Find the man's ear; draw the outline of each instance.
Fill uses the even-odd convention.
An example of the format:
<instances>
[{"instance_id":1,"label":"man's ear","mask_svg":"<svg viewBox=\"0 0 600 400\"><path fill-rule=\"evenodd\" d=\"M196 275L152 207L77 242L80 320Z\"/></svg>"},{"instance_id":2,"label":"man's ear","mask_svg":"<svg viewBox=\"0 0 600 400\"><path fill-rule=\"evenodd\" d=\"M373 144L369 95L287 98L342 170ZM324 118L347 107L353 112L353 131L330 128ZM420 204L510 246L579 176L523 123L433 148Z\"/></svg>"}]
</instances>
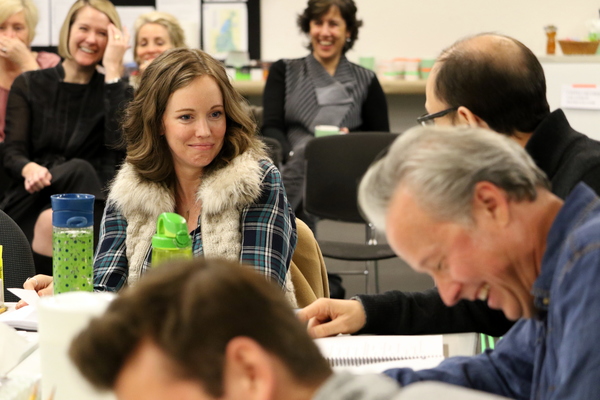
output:
<instances>
[{"instance_id":1,"label":"man's ear","mask_svg":"<svg viewBox=\"0 0 600 400\"><path fill-rule=\"evenodd\" d=\"M478 127L483 128L490 129L487 123L482 119L478 116L474 114L471 110L461 105L457 110L457 119L458 123L455 125L467 125L471 127Z\"/></svg>"},{"instance_id":2,"label":"man's ear","mask_svg":"<svg viewBox=\"0 0 600 400\"><path fill-rule=\"evenodd\" d=\"M246 337L234 337L227 345L225 353L225 357L223 379L225 398L256 400L264 400L273 398L276 386L276 375L275 366L269 353L262 348L257 342L250 338Z\"/></svg>"},{"instance_id":3,"label":"man's ear","mask_svg":"<svg viewBox=\"0 0 600 400\"><path fill-rule=\"evenodd\" d=\"M510 214L508 197L505 191L492 183L485 181L481 181L476 184L473 193L473 216L477 224L484 223L490 223L496 226L506 226L509 221Z\"/></svg>"}]
</instances>

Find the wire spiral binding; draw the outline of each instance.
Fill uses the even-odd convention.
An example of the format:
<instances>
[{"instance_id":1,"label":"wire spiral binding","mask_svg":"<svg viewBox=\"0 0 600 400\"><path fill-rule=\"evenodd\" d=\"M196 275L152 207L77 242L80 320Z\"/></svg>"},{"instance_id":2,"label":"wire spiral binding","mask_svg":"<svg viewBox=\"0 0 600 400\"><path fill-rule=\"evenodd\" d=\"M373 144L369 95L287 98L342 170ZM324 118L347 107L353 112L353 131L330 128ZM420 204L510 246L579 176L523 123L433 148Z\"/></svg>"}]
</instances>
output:
<instances>
[{"instance_id":1,"label":"wire spiral binding","mask_svg":"<svg viewBox=\"0 0 600 400\"><path fill-rule=\"evenodd\" d=\"M392 357L364 357L332 358L328 358L331 367L350 367L359 366L377 363L406 360L427 359L434 357L435 356L414 356Z\"/></svg>"}]
</instances>

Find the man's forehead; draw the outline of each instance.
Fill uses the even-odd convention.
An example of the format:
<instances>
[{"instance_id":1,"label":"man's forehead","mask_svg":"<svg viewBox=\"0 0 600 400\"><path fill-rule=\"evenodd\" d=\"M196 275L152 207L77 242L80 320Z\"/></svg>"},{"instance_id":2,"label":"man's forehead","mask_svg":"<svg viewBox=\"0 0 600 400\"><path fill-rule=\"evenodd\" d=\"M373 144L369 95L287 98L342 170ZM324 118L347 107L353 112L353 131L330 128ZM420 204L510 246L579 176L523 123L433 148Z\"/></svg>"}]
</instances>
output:
<instances>
[{"instance_id":1,"label":"man's forehead","mask_svg":"<svg viewBox=\"0 0 600 400\"><path fill-rule=\"evenodd\" d=\"M394 192L386 220L386 231L390 244L399 255L416 270L422 270L424 265L430 262L432 257L436 256L436 250L437 246L434 240L431 240L437 227L441 226L439 221L437 221L421 206L417 195L409 186L399 188Z\"/></svg>"},{"instance_id":2,"label":"man's forehead","mask_svg":"<svg viewBox=\"0 0 600 400\"><path fill-rule=\"evenodd\" d=\"M394 190L386 215L386 230L389 235L395 236L402 233L408 226L412 230L422 229L424 224L432 220L431 216L423 208L419 203L418 197L413 188L408 185L401 185Z\"/></svg>"}]
</instances>

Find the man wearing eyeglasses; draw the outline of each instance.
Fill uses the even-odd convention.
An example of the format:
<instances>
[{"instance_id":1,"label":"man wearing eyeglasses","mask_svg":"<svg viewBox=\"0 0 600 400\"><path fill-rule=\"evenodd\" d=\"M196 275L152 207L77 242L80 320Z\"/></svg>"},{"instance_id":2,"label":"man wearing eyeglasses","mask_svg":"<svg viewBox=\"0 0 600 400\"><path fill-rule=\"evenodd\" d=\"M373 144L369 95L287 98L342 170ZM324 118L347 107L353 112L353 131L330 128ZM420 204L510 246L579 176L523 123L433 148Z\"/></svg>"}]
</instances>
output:
<instances>
[{"instance_id":1,"label":"man wearing eyeglasses","mask_svg":"<svg viewBox=\"0 0 600 400\"><path fill-rule=\"evenodd\" d=\"M600 142L593 140L571 128L562 110L550 111L546 96L545 76L541 65L532 51L514 38L493 34L481 34L457 42L441 53L427 81L425 106L428 113L416 119L422 125L464 125L487 128L509 137L523 146L539 167L549 177L554 194L564 199L578 183L583 181L600 195ZM501 311L490 309L484 301L467 302L462 301L452 307L445 307L436 288L427 291L412 293L393 291L378 295L360 295L351 300L319 300L299 313L300 318L314 320L309 329L312 335L319 337L343 333L407 334L430 334L464 332L481 332L493 336L503 336L513 324Z\"/></svg>"}]
</instances>

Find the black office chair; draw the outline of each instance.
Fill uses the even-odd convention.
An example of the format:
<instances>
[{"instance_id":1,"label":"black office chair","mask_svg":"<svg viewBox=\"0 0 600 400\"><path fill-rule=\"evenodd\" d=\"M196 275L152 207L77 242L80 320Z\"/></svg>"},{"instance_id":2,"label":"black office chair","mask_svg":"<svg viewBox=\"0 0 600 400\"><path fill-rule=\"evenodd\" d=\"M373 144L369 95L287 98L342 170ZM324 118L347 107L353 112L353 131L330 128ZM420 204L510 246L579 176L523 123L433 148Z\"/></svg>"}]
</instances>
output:
<instances>
[{"instance_id":1,"label":"black office chair","mask_svg":"<svg viewBox=\"0 0 600 400\"><path fill-rule=\"evenodd\" d=\"M365 292L368 292L369 263L373 263L375 278L375 290L379 294L379 280L378 261L395 257L394 253L387 244L378 244L374 226L364 220L358 208L357 199L357 191L360 180L375 158L397 138L397 134L382 132L354 132L346 135L337 135L315 138L308 143L305 151L306 169L306 183L304 201L304 208L306 212L319 218L345 222L365 224L366 235L365 244L318 240L323 256L335 259L351 261L365 261L365 269L361 271L344 271L339 274L352 275L360 274L365 276Z\"/></svg>"},{"instance_id":2,"label":"black office chair","mask_svg":"<svg viewBox=\"0 0 600 400\"><path fill-rule=\"evenodd\" d=\"M27 278L35 275L35 268L30 244L20 228L7 214L0 210L0 243L3 247L2 257L3 259L4 284L4 300L10 302L15 302L19 300L16 296L6 290L9 288L21 288Z\"/></svg>"},{"instance_id":3,"label":"black office chair","mask_svg":"<svg viewBox=\"0 0 600 400\"><path fill-rule=\"evenodd\" d=\"M8 174L3 166L4 148L4 143L0 143L0 203L1 205L5 193L11 185L12 180Z\"/></svg>"}]
</instances>

